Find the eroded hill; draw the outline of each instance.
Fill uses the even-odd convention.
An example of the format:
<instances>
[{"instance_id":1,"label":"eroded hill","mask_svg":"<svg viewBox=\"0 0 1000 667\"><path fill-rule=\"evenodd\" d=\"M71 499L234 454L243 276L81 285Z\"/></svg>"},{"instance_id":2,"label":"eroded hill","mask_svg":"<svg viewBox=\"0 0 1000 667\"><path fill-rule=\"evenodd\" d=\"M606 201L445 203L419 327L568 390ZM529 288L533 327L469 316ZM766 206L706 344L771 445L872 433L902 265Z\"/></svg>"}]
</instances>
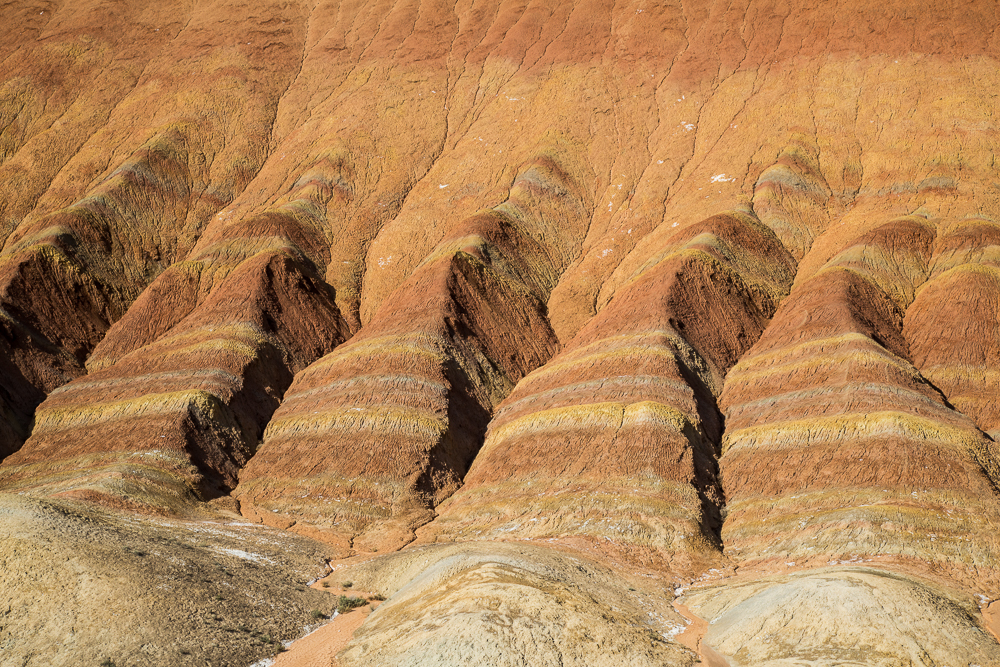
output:
<instances>
[{"instance_id":1,"label":"eroded hill","mask_svg":"<svg viewBox=\"0 0 1000 667\"><path fill-rule=\"evenodd\" d=\"M173 2L55 1L7 3L0 22L0 580L0 664L250 664L329 609L304 583L333 567L386 598L339 655L340 665L457 664L1000 665L994 600L1000 599L1000 423L995 399L1000 382L1000 185L997 176L1000 10L992 0L886 2L770 0L577 1ZM92 622L102 608L119 615L113 624Z\"/></svg>"}]
</instances>

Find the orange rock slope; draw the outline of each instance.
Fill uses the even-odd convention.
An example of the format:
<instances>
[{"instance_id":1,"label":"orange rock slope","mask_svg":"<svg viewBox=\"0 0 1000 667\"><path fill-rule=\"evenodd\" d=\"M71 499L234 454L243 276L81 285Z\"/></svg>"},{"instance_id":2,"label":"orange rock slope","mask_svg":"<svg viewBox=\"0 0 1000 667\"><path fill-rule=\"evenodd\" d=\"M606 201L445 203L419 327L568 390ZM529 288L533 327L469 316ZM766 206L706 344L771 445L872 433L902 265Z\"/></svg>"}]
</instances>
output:
<instances>
[{"instance_id":1,"label":"orange rock slope","mask_svg":"<svg viewBox=\"0 0 1000 667\"><path fill-rule=\"evenodd\" d=\"M1000 11L994 0L886 2L776 0L351 2L328 1L159 3L49 0L5 6L0 39L0 493L73 507L202 519L229 512L316 540L338 558L403 551L351 566L389 598L341 654L343 664L618 664L602 645L652 664L907 664L1000 664L991 604L1000 597L1000 410L1000 201L996 176ZM692 639L678 610L716 620ZM793 639L829 621L829 635L815 646ZM12 654L30 661L31 642L22 638ZM613 572L638 578L616 594ZM780 624L786 606L796 607L796 624ZM588 594L604 611L582 610Z\"/></svg>"}]
</instances>

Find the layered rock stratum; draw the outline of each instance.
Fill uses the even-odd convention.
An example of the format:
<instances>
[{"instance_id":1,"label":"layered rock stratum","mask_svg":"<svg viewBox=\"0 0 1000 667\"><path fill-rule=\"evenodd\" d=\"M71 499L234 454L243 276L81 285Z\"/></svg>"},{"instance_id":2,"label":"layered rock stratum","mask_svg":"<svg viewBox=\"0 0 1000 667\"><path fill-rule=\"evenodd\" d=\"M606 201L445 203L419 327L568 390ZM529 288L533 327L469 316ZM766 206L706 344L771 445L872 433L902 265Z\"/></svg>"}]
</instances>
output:
<instances>
[{"instance_id":1,"label":"layered rock stratum","mask_svg":"<svg viewBox=\"0 0 1000 667\"><path fill-rule=\"evenodd\" d=\"M336 599L306 585L325 573L383 597L336 659L345 665L1000 665L1000 366L999 8L994 1L676 0L263 1L34 0L2 4L0 27L0 595L0 665L246 665L269 657L333 610Z\"/></svg>"}]
</instances>

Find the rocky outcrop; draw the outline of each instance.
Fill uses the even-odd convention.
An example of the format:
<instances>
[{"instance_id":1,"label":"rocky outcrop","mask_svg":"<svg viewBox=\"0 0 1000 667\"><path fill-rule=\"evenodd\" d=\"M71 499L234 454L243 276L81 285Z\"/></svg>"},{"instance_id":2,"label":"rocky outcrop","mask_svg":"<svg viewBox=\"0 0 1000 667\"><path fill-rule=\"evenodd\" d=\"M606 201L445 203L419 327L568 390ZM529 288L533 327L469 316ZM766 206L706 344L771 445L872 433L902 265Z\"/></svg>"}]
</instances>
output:
<instances>
[{"instance_id":1,"label":"rocky outcrop","mask_svg":"<svg viewBox=\"0 0 1000 667\"><path fill-rule=\"evenodd\" d=\"M929 281L922 286L912 305L907 311L903 332L908 343L914 364L925 378L941 391L954 408L968 416L995 441L1000 433L1000 415L995 398L1000 385L996 372L1000 341L1000 312L997 304L1000 275L1000 225L990 220L974 218L949 224L936 242Z\"/></svg>"},{"instance_id":2,"label":"rocky outcrop","mask_svg":"<svg viewBox=\"0 0 1000 667\"><path fill-rule=\"evenodd\" d=\"M149 286L95 348L87 363L90 374L52 392L37 410L31 437L0 473L5 488L76 497L156 511L178 511L196 497L205 501L228 493L237 483L237 472L257 450L264 428L295 373L351 335L336 305L334 291L321 277L329 255L325 241L326 205L335 198L330 171L317 167L282 202L261 214L224 225L208 247L194 249L186 261L174 263Z\"/></svg>"},{"instance_id":3,"label":"rocky outcrop","mask_svg":"<svg viewBox=\"0 0 1000 667\"><path fill-rule=\"evenodd\" d=\"M299 258L286 253L264 251L240 264L202 303L157 340L121 357L116 363L53 391L37 410L32 434L20 451L6 459L0 479L5 488L90 499L131 506L143 506L155 510L176 510L180 501L198 497L207 500L228 492L236 485L238 472L256 450L265 426L296 371L344 339L348 329L339 315L331 289Z\"/></svg>"},{"instance_id":4,"label":"rocky outcrop","mask_svg":"<svg viewBox=\"0 0 1000 667\"><path fill-rule=\"evenodd\" d=\"M701 642L725 658L730 667L785 665L791 663L810 666L841 664L858 664L884 666L900 664L928 665L949 663L992 664L1000 659L1000 647L982 622L977 622L978 604L972 597L927 581L914 580L881 570L854 566L822 569L793 575L775 576L752 582L733 582L724 588L710 587L687 596L683 600L702 617L712 620Z\"/></svg>"},{"instance_id":5,"label":"rocky outcrop","mask_svg":"<svg viewBox=\"0 0 1000 667\"><path fill-rule=\"evenodd\" d=\"M388 597L337 657L341 665L452 664L509 665L520 659L536 664L591 665L619 664L688 666L696 664L697 656L674 639L684 626L684 620L657 589L642 577L612 569L579 554L528 545L487 542L413 547L378 560L344 565L335 574Z\"/></svg>"},{"instance_id":6,"label":"rocky outcrop","mask_svg":"<svg viewBox=\"0 0 1000 667\"><path fill-rule=\"evenodd\" d=\"M12 425L1 433L0 456L18 449L29 429L32 408L52 389L84 373L84 362L107 331L158 273L187 255L214 214L243 189L266 157L257 147L266 140L278 100L299 63L291 45L301 39L304 20L299 13L270 3L259 8L270 16L224 28L233 7L222 4L205 11L182 10L179 6L121 8L98 2L73 7L45 4L32 16L17 16L25 31L0 70L4 85L4 146L0 177L4 194L0 208L0 235L4 240L0 261L0 334L16 372L4 377L4 411ZM250 75L266 61L267 78ZM256 41L259 48L236 49ZM164 96L164 82L175 90Z\"/></svg>"},{"instance_id":7,"label":"rocky outcrop","mask_svg":"<svg viewBox=\"0 0 1000 667\"><path fill-rule=\"evenodd\" d=\"M791 282L795 264L773 234L750 214L729 212L678 231L666 247L550 362L524 379L499 408L461 491L441 508L439 519L422 531L426 539L506 539L583 537L623 558L663 563L692 557L711 560L718 543L722 497L717 477L717 454L723 426L715 400L727 370L758 337Z\"/></svg>"},{"instance_id":8,"label":"rocky outcrop","mask_svg":"<svg viewBox=\"0 0 1000 667\"><path fill-rule=\"evenodd\" d=\"M545 315L545 300L581 240L580 218L551 217L552 200L573 208L573 187L557 164L548 159L529 164L516 181L506 203L468 219L435 249L366 326L349 342L300 373L268 428L260 451L242 473L237 495L247 516L283 524L333 542L366 550L394 549L413 539L413 529L433 518L433 508L457 489L479 447L493 409L523 376L549 359L558 346Z\"/></svg>"},{"instance_id":9,"label":"rocky outcrop","mask_svg":"<svg viewBox=\"0 0 1000 667\"><path fill-rule=\"evenodd\" d=\"M987 634L1000 594L996 563L1000 473L997 411L996 132L1000 12L993 1L892 3L727 1L342 2L206 0L200 3L42 0L4 7L0 44L0 493L102 522L195 521L258 522L298 532L289 549L323 540L327 555L362 556L374 583L392 577L400 596L373 613L341 660L378 664L608 662L769 664L860 662L935 664L993 664L996 644ZM20 551L2 569L24 612L0 609L0 642L18 664L52 660L62 621L35 637L34 587ZM0 532L14 521L29 555L67 535L38 512L0 509ZM144 629L120 645L125 662L185 663ZM189 610L201 596L167 595L185 569L170 560L149 603ZM68 664L100 660L97 626L73 624L85 637L63 655ZM108 546L76 572L108 574L99 561L137 563ZM109 609L130 609L125 586L100 589ZM206 622L190 632L217 648L221 630ZM59 603L92 611L85 592ZM264 655L231 637L248 663Z\"/></svg>"},{"instance_id":10,"label":"rocky outcrop","mask_svg":"<svg viewBox=\"0 0 1000 667\"><path fill-rule=\"evenodd\" d=\"M911 364L902 328L904 311L927 274L933 235L932 224L917 216L885 223L850 243L817 273L794 289L756 345L729 373L721 400L727 423L721 465L728 512L722 535L729 555L743 561L827 563L850 559L928 562L936 567L974 572L987 565L996 546L994 526L999 517L995 486L997 469L989 441L966 416L953 410L938 391Z\"/></svg>"}]
</instances>

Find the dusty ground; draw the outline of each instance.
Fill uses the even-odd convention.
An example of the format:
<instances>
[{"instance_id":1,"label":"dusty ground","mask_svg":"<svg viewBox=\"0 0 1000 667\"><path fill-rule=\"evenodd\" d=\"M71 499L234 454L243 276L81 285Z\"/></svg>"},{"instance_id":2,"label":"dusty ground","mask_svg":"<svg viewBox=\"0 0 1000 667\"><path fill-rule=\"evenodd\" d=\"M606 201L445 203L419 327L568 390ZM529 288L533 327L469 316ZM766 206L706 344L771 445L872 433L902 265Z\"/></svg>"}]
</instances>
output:
<instances>
[{"instance_id":1,"label":"dusty ground","mask_svg":"<svg viewBox=\"0 0 1000 667\"><path fill-rule=\"evenodd\" d=\"M118 667L198 665L243 667L278 652L281 641L296 638L313 621L312 610L332 614L335 599L306 585L327 569L323 546L286 532L241 522L238 517L221 515L194 522L119 514L85 505L0 494L0 639L0 664L4 667L96 666L109 659Z\"/></svg>"},{"instance_id":2,"label":"dusty ground","mask_svg":"<svg viewBox=\"0 0 1000 667\"><path fill-rule=\"evenodd\" d=\"M246 523L225 512L185 520L121 514L76 503L0 494L0 590L10 593L0 604L0 667L114 664L118 667L169 665L308 667L490 665L540 664L709 666L875 664L881 665L1000 664L1000 649L992 633L995 613L981 600L920 577L853 565L777 575L716 572L685 583L651 572L603 564L566 545L484 542L419 545L386 555L366 555L329 563L327 547L290 532ZM362 597L368 602L329 621L340 595Z\"/></svg>"},{"instance_id":3,"label":"dusty ground","mask_svg":"<svg viewBox=\"0 0 1000 667\"><path fill-rule=\"evenodd\" d=\"M340 667L336 656L350 641L354 634L380 602L373 599L360 607L337 614L329 622L293 643L286 652L279 654L274 661L273 667ZM313 584L313 588L335 596L345 595L369 599L374 594L341 586L341 581L333 574Z\"/></svg>"}]
</instances>

